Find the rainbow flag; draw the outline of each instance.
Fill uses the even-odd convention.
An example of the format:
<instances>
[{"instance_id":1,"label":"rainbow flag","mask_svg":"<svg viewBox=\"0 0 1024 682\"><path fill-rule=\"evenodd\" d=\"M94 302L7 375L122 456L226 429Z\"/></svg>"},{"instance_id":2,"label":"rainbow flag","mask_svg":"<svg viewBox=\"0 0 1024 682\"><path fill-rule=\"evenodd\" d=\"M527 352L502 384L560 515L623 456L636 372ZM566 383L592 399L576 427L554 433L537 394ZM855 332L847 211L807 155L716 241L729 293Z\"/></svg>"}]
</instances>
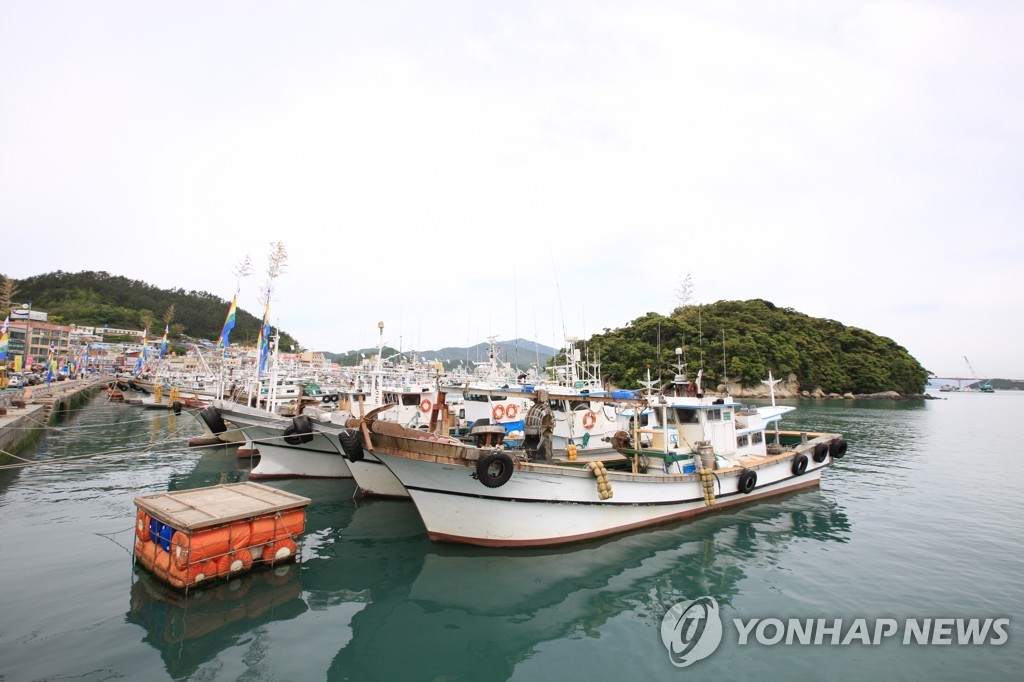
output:
<instances>
[{"instance_id":1,"label":"rainbow flag","mask_svg":"<svg viewBox=\"0 0 1024 682\"><path fill-rule=\"evenodd\" d=\"M218 347L227 347L229 344L229 334L234 327L236 322L237 296L238 295L237 290L233 299L226 317L218 343Z\"/></svg>"},{"instance_id":2,"label":"rainbow flag","mask_svg":"<svg viewBox=\"0 0 1024 682\"><path fill-rule=\"evenodd\" d=\"M9 317L4 320L2 327L0 327L0 360L6 359L8 354L9 338Z\"/></svg>"},{"instance_id":3,"label":"rainbow flag","mask_svg":"<svg viewBox=\"0 0 1024 682\"><path fill-rule=\"evenodd\" d=\"M165 332L162 341L161 347L159 353L158 359L162 359L162 355L163 355L167 348L168 336L169 330L169 326L165 326Z\"/></svg>"}]
</instances>

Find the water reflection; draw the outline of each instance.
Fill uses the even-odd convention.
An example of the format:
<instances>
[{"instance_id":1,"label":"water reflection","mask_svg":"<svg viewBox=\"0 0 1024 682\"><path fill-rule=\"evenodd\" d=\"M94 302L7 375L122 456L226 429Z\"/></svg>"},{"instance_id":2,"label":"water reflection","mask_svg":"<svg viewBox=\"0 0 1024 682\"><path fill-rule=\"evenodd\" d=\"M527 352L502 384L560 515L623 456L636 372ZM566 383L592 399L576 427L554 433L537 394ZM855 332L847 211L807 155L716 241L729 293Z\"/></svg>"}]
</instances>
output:
<instances>
[{"instance_id":1,"label":"water reflection","mask_svg":"<svg viewBox=\"0 0 1024 682\"><path fill-rule=\"evenodd\" d=\"M146 632L143 641L158 650L170 675L179 679L193 674L199 666L214 659L226 648L237 645L252 632L269 622L297 618L309 609L302 597L302 585L297 564L285 564L268 570L255 571L225 583L218 583L209 588L192 590L186 595L165 585L140 567L136 568L126 620L144 628Z\"/></svg>"},{"instance_id":2,"label":"water reflection","mask_svg":"<svg viewBox=\"0 0 1024 682\"><path fill-rule=\"evenodd\" d=\"M745 577L740 559L752 555L769 562L794 541L847 542L851 526L842 511L815 492L794 494L775 503L707 519L565 548L517 552L433 544L424 555L419 569L411 551L404 571L395 568L392 553L380 566L364 565L362 571L390 571L390 576L371 587L371 603L352 619L353 643L339 651L330 668L331 679L504 679L542 643L567 638L593 636L610 618L626 612L658 622L672 602L707 593L728 605Z\"/></svg>"}]
</instances>

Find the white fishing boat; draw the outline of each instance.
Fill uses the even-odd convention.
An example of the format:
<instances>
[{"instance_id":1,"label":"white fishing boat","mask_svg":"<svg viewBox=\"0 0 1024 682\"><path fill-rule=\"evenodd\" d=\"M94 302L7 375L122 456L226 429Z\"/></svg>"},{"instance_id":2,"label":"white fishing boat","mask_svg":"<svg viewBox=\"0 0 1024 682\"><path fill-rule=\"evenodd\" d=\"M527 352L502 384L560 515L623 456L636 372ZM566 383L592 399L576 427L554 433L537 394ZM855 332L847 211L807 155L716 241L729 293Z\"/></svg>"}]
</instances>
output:
<instances>
[{"instance_id":1,"label":"white fishing boat","mask_svg":"<svg viewBox=\"0 0 1024 682\"><path fill-rule=\"evenodd\" d=\"M407 429L379 421L374 414L358 422L365 450L381 461L409 492L432 539L490 546L531 546L573 542L696 515L819 484L822 469L846 453L846 443L838 433L792 434L778 430L777 421L793 408L773 405L748 409L728 396L716 397L679 387L681 395L663 395L634 402L635 411L649 414L647 426L634 418L632 433L621 431L614 437L615 453L607 455L557 455L543 445L550 436L549 425L537 424L534 445L516 453L499 444L471 445L446 436ZM774 426L774 442L769 445L766 433ZM542 391L537 393L538 405L546 399ZM786 444L786 436L794 436L795 442Z\"/></svg>"}]
</instances>

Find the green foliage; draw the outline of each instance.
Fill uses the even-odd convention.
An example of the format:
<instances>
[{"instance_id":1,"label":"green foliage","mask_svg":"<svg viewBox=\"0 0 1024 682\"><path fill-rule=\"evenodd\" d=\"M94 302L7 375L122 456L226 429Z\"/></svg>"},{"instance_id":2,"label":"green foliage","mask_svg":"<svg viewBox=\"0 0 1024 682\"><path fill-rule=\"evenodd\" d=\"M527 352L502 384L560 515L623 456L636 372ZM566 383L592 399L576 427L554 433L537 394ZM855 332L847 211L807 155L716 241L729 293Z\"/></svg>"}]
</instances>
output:
<instances>
[{"instance_id":1,"label":"green foliage","mask_svg":"<svg viewBox=\"0 0 1024 682\"><path fill-rule=\"evenodd\" d=\"M710 305L678 307L669 317L650 312L621 328L593 336L589 342L591 349L600 348L603 377L618 386L636 388L650 365L652 378L675 373L676 347L683 347L691 379L702 365L706 381L712 385L723 380L723 357L727 379L752 387L767 377L769 367L777 378L795 373L802 387L837 393L872 393L892 390L902 393L922 393L929 374L902 346L887 338L828 319L814 318L790 309L780 308L769 302L759 299L744 301L720 301Z\"/></svg>"},{"instance_id":2,"label":"green foliage","mask_svg":"<svg viewBox=\"0 0 1024 682\"><path fill-rule=\"evenodd\" d=\"M52 319L80 325L143 330L149 324L152 338L163 336L163 319L172 305L174 309L171 336L186 335L213 340L217 340L231 302L203 291L170 290L160 289L144 282L102 272L85 271L77 273L59 271L17 281L18 299L31 300L34 308L47 311ZM239 308L236 314L236 325L231 334L232 343L256 345L261 319ZM280 342L282 349L299 343L282 330Z\"/></svg>"}]
</instances>

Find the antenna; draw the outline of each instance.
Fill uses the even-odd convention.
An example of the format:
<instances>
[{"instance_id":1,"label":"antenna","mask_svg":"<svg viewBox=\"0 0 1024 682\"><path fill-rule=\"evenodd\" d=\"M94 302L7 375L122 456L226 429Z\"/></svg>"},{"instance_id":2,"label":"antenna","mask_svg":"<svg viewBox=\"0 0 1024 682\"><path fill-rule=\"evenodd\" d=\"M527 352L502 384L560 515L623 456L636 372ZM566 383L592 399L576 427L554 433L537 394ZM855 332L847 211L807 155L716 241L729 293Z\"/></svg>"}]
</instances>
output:
<instances>
[{"instance_id":1,"label":"antenna","mask_svg":"<svg viewBox=\"0 0 1024 682\"><path fill-rule=\"evenodd\" d=\"M564 312L562 306L562 301L560 293L560 288L557 275L557 268L555 268L555 262L551 248L549 245L549 254L551 258L553 267L553 274L556 285L556 292L559 304L559 310L562 321L562 334L563 340L567 335L564 316Z\"/></svg>"},{"instance_id":2,"label":"antenna","mask_svg":"<svg viewBox=\"0 0 1024 682\"><path fill-rule=\"evenodd\" d=\"M724 328L722 333L723 339L723 384L725 387L725 391L728 395L728 389L727 382L728 384L727 371L726 346L725 343L725 333Z\"/></svg>"},{"instance_id":3,"label":"antenna","mask_svg":"<svg viewBox=\"0 0 1024 682\"><path fill-rule=\"evenodd\" d=\"M703 370L703 342L702 323L702 319L701 312L702 306L698 306L698 316L699 338L700 362L700 369Z\"/></svg>"}]
</instances>

